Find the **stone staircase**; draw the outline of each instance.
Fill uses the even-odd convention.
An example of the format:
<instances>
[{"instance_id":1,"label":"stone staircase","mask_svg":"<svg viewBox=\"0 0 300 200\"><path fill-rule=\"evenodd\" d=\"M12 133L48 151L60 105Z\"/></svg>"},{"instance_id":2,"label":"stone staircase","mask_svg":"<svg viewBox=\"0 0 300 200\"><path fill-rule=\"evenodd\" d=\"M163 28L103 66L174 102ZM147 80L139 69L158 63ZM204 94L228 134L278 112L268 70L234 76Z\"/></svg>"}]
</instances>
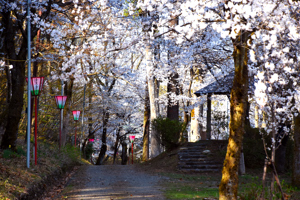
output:
<instances>
[{"instance_id":1,"label":"stone staircase","mask_svg":"<svg viewBox=\"0 0 300 200\"><path fill-rule=\"evenodd\" d=\"M207 172L221 172L226 152L227 145L228 141L226 140L204 140L193 143L189 141L185 146L181 147L178 153L178 169L183 172L198 172L202 173Z\"/></svg>"}]
</instances>

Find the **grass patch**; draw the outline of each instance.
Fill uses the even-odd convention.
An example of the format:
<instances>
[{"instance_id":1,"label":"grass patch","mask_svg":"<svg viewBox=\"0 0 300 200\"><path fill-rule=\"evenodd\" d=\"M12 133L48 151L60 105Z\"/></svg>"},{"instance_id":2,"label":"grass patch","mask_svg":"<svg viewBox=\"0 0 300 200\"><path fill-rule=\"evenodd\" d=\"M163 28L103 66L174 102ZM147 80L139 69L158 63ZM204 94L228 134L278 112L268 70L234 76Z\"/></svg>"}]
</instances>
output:
<instances>
[{"instance_id":1,"label":"grass patch","mask_svg":"<svg viewBox=\"0 0 300 200\"><path fill-rule=\"evenodd\" d=\"M165 192L165 197L166 195L167 199L198 199L209 198L213 198L217 199L219 193L218 188L205 188L197 187L185 186L179 187L175 185L172 186Z\"/></svg>"},{"instance_id":2,"label":"grass patch","mask_svg":"<svg viewBox=\"0 0 300 200\"><path fill-rule=\"evenodd\" d=\"M161 173L161 175L169 178L162 185L165 189L165 195L167 199L218 199L219 191L219 186L221 178L221 174L216 174L212 173L206 174L194 174L172 173ZM239 187L238 196L240 200L255 200L259 199L262 192L262 182L260 176L249 174L245 174L247 175L239 176ZM291 200L299 200L300 190L291 186L289 174L278 178L281 180L281 185L285 194L285 198ZM273 174L269 173L266 183L265 194L265 199L270 199L270 181ZM281 199L281 194L275 182L274 186L275 190L272 195L272 199Z\"/></svg>"},{"instance_id":3,"label":"grass patch","mask_svg":"<svg viewBox=\"0 0 300 200\"><path fill-rule=\"evenodd\" d=\"M166 176L170 179L163 183L163 187L166 188L165 195L167 199L202 199L206 198L211 199L218 199L219 191L218 185L220 180L221 176L220 174L193 174L171 173L160 173L164 176Z\"/></svg>"}]
</instances>

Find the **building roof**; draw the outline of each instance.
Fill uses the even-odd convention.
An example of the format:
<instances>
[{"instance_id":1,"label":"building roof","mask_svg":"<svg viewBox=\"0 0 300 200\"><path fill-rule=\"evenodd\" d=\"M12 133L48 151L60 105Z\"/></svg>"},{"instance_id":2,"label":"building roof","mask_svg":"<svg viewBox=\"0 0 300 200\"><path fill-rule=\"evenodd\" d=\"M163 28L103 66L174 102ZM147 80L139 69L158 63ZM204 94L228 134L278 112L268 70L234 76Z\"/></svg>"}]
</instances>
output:
<instances>
[{"instance_id":1,"label":"building roof","mask_svg":"<svg viewBox=\"0 0 300 200\"><path fill-rule=\"evenodd\" d=\"M199 96L209 94L213 94L226 95L230 94L233 83L234 76L234 72L232 72L227 75L222 76L217 79L216 81L201 89L195 92L194 94L199 97Z\"/></svg>"}]
</instances>

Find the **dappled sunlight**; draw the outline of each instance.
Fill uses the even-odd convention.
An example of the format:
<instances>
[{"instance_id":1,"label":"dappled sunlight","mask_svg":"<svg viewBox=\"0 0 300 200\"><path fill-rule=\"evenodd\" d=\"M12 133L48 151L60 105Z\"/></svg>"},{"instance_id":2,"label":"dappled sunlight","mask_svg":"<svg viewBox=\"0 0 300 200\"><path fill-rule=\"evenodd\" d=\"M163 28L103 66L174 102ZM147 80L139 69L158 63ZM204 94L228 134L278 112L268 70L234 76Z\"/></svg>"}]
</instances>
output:
<instances>
[{"instance_id":1,"label":"dappled sunlight","mask_svg":"<svg viewBox=\"0 0 300 200\"><path fill-rule=\"evenodd\" d=\"M67 194L68 198L70 197L71 199L76 196L77 199L129 199L159 199L157 192L153 191L153 194L151 190L149 194L145 194L142 192L146 190L149 191L149 188L145 187L134 186L132 187L127 187L126 190L121 188L117 188L113 186L109 186L107 187L90 188L75 190L72 192Z\"/></svg>"}]
</instances>

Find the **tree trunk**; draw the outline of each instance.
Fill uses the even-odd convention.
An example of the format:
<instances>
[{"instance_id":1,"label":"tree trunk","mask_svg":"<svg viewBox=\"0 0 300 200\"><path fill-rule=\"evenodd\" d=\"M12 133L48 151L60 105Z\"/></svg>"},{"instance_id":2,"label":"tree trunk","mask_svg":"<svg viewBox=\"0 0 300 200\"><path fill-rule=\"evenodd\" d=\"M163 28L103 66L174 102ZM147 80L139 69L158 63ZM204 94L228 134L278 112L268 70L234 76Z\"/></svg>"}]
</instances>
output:
<instances>
[{"instance_id":1,"label":"tree trunk","mask_svg":"<svg viewBox=\"0 0 300 200\"><path fill-rule=\"evenodd\" d=\"M72 96L73 83L74 79L71 78L69 82L65 81L64 86L64 95L68 96L67 97L67 101L65 105L66 105L64 111L63 124L62 135L61 139L62 139L61 143L62 147L66 145L67 137L67 133L73 133L75 130L76 129L72 127L76 126L72 123L72 126L70 122L72 118L71 114ZM73 120L71 121L73 122Z\"/></svg>"},{"instance_id":2,"label":"tree trunk","mask_svg":"<svg viewBox=\"0 0 300 200\"><path fill-rule=\"evenodd\" d=\"M17 139L19 122L21 118L21 114L23 109L23 100L25 77L25 64L24 60L26 60L26 49L27 39L23 38L22 42L19 48L18 55L16 54L15 37L15 33L14 22L12 21L11 12L2 12L2 25L4 28L4 32L5 38L4 43L4 47L8 58L11 59L10 64L14 66L11 70L11 98L8 106L7 115L7 121L4 134L2 138L1 146L0 148L3 149L11 148L16 151L16 141ZM15 61L18 60L18 62Z\"/></svg>"},{"instance_id":3,"label":"tree trunk","mask_svg":"<svg viewBox=\"0 0 300 200\"><path fill-rule=\"evenodd\" d=\"M243 136L245 132L244 125L245 127L245 121L248 98L248 75L247 60L248 62L247 53L247 42L250 34L247 32L241 32L237 37L236 41L233 41L234 49L233 55L235 67L235 73L232 90L231 89L230 108L230 126L229 124L230 132L228 143L226 156L225 158L222 173L222 179L219 188L219 200L237 200L238 184L238 173L242 144Z\"/></svg>"},{"instance_id":4,"label":"tree trunk","mask_svg":"<svg viewBox=\"0 0 300 200\"><path fill-rule=\"evenodd\" d=\"M142 159L143 161L147 161L149 158L149 136L150 114L149 99L148 86L148 82L146 82L145 95L145 100L144 113L143 130L143 152Z\"/></svg>"},{"instance_id":5,"label":"tree trunk","mask_svg":"<svg viewBox=\"0 0 300 200\"><path fill-rule=\"evenodd\" d=\"M206 139L209 140L211 139L211 94L207 94L207 122L206 135Z\"/></svg>"},{"instance_id":6,"label":"tree trunk","mask_svg":"<svg viewBox=\"0 0 300 200\"><path fill-rule=\"evenodd\" d=\"M21 114L23 109L23 99L24 89L25 75L25 71L24 62L12 62L14 67L13 66L12 73L12 90L11 99L8 107L7 116L7 121L4 134L2 138L1 147L1 149L5 149L10 148L13 150L17 149L16 148L16 141L17 139L19 122L21 118ZM20 59L24 59L26 58L22 58Z\"/></svg>"},{"instance_id":7,"label":"tree trunk","mask_svg":"<svg viewBox=\"0 0 300 200\"><path fill-rule=\"evenodd\" d=\"M122 159L121 163L122 165L126 165L128 160L127 151L127 145L123 140L122 145L122 154L121 159Z\"/></svg>"},{"instance_id":8,"label":"tree trunk","mask_svg":"<svg viewBox=\"0 0 300 200\"><path fill-rule=\"evenodd\" d=\"M203 112L204 108L203 110L203 104L201 104L200 107L200 117L201 121L199 122L200 130L200 134L201 140L206 140L206 132L204 131L203 120Z\"/></svg>"},{"instance_id":9,"label":"tree trunk","mask_svg":"<svg viewBox=\"0 0 300 200\"><path fill-rule=\"evenodd\" d=\"M153 72L154 69L152 60L153 56L152 50L150 42L150 37L148 33L147 33L149 38L148 39L148 43L146 47L146 51L147 71L147 76L148 86L150 105L150 120L152 121L158 117L158 110L157 105L155 102L155 98L157 91L155 85L155 80ZM153 158L160 154L161 152L160 143L160 136L158 135L156 130L152 128L151 131L151 157Z\"/></svg>"},{"instance_id":10,"label":"tree trunk","mask_svg":"<svg viewBox=\"0 0 300 200\"><path fill-rule=\"evenodd\" d=\"M199 123L198 119L200 114L200 109L198 105L197 107L196 107L192 110L191 117L191 133L190 140L191 142L195 142L199 140L200 138Z\"/></svg>"},{"instance_id":11,"label":"tree trunk","mask_svg":"<svg viewBox=\"0 0 300 200\"><path fill-rule=\"evenodd\" d=\"M176 73L172 73L169 78L168 85L167 83L168 101L167 114L167 118L178 121L179 119L179 108L178 101L175 100L171 98L171 96L172 94L176 96L179 94L178 85L177 78L178 80L178 74Z\"/></svg>"},{"instance_id":12,"label":"tree trunk","mask_svg":"<svg viewBox=\"0 0 300 200\"><path fill-rule=\"evenodd\" d=\"M109 113L108 112L104 112L103 115L103 126L102 141L102 145L100 151L99 156L97 160L96 165L101 165L104 163L102 163L106 153L107 149L106 140L107 142L107 126L109 117Z\"/></svg>"},{"instance_id":13,"label":"tree trunk","mask_svg":"<svg viewBox=\"0 0 300 200\"><path fill-rule=\"evenodd\" d=\"M118 151L119 144L120 138L120 128L118 128L116 135L116 139L114 147L113 163L114 165L115 163L116 158Z\"/></svg>"},{"instance_id":14,"label":"tree trunk","mask_svg":"<svg viewBox=\"0 0 300 200\"><path fill-rule=\"evenodd\" d=\"M293 165L292 174L292 185L295 187L300 188L300 115L299 112L297 116L294 116L294 153Z\"/></svg>"}]
</instances>

